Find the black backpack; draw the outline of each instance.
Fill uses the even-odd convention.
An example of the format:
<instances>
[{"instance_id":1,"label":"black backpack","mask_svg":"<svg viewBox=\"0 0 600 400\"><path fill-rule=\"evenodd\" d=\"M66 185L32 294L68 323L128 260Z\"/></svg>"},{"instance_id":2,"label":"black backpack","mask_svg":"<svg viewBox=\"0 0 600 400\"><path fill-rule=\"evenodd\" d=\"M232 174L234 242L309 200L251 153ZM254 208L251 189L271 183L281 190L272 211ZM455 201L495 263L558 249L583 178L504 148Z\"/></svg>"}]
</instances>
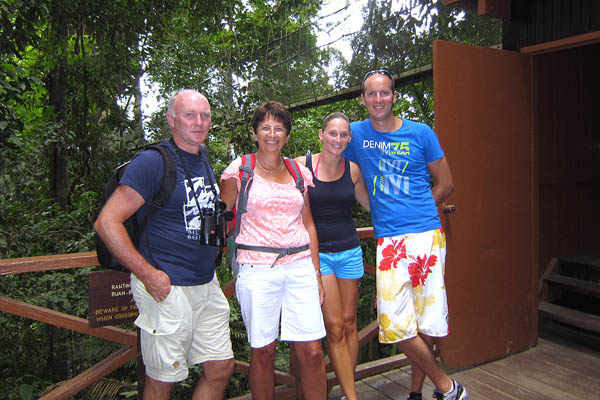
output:
<instances>
[{"instance_id":1,"label":"black backpack","mask_svg":"<svg viewBox=\"0 0 600 400\"><path fill-rule=\"evenodd\" d=\"M165 205L169 199L176 185L177 174L176 167L170 152L166 146L156 145L150 145L145 149L151 149L159 152L163 158L164 176L159 190L153 198L149 210L142 222L138 223L136 212L123 223L134 245L137 247L140 235L148 225L152 217L157 210ZM120 264L118 260L113 256L97 233L96 232L95 239L97 257L101 266L109 269L123 271L128 271L128 269ZM117 167L104 187L103 196L101 200L100 211L118 186L121 178L131 160ZM153 259L150 248L149 250L150 257Z\"/></svg>"}]
</instances>

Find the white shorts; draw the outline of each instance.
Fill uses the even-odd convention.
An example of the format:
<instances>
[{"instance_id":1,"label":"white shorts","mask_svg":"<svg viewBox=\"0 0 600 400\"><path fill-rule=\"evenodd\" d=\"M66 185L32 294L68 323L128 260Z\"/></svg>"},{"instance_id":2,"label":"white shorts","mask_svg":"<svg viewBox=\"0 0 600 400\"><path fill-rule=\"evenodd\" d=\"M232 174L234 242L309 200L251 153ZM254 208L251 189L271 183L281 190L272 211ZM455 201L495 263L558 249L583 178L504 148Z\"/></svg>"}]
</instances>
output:
<instances>
[{"instance_id":1,"label":"white shorts","mask_svg":"<svg viewBox=\"0 0 600 400\"><path fill-rule=\"evenodd\" d=\"M444 280L445 257L446 249L445 235L441 229L377 239L377 267L376 274L379 339L380 343L394 343L415 337L420 332L432 337L439 337L448 335L448 310Z\"/></svg>"},{"instance_id":2,"label":"white shorts","mask_svg":"<svg viewBox=\"0 0 600 400\"><path fill-rule=\"evenodd\" d=\"M271 343L277 339L281 318L281 341L311 341L323 338L326 333L321 310L317 279L311 257L307 257L287 264L261 265L240 264L240 269L236 283L236 295L239 302L249 341L252 348L261 348Z\"/></svg>"},{"instance_id":3,"label":"white shorts","mask_svg":"<svg viewBox=\"0 0 600 400\"><path fill-rule=\"evenodd\" d=\"M210 283L194 286L171 286L171 291L164 301L158 303L149 295L141 281L132 273L131 278L131 287L133 296L140 313L135 323L141 330L141 349L147 377L164 382L176 382L184 380L188 375L188 365L200 364L206 361L226 360L233 358L229 327L229 304L221 289L216 275Z\"/></svg>"}]
</instances>

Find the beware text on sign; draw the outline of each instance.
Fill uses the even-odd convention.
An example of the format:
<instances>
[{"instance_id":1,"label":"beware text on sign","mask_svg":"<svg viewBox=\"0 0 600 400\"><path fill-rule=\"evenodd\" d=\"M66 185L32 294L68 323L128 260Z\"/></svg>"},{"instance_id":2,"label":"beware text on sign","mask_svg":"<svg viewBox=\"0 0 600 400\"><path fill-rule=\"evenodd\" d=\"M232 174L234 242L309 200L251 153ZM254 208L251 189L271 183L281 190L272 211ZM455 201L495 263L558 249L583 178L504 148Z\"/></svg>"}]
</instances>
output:
<instances>
[{"instance_id":1,"label":"beware text on sign","mask_svg":"<svg viewBox=\"0 0 600 400\"><path fill-rule=\"evenodd\" d=\"M88 326L92 328L110 325L115 325L134 321L137 317L139 313L132 296L130 288L130 273L110 270L90 272L88 280L89 290Z\"/></svg>"}]
</instances>

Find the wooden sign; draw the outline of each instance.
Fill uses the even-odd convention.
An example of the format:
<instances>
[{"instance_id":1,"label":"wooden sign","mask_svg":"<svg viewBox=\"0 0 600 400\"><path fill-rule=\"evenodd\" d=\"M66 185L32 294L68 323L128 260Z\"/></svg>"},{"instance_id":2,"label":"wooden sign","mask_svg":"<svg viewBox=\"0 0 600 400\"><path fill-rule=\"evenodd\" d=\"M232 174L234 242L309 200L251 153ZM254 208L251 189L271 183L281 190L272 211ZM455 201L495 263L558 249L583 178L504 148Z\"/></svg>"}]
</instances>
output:
<instances>
[{"instance_id":1,"label":"wooden sign","mask_svg":"<svg viewBox=\"0 0 600 400\"><path fill-rule=\"evenodd\" d=\"M110 325L115 325L134 321L137 317L139 313L132 296L130 288L130 273L110 270L92 272L89 274L88 283L89 306L88 311L88 326L92 328Z\"/></svg>"}]
</instances>

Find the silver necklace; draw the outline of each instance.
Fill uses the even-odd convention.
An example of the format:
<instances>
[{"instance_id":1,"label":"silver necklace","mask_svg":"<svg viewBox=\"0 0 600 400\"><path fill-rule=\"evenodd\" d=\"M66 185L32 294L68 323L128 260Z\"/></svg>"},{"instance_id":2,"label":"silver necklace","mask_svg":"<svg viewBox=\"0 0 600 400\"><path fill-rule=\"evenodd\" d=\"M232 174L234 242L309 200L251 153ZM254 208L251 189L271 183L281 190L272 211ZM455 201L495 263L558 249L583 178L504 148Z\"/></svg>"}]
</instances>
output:
<instances>
[{"instance_id":1,"label":"silver necklace","mask_svg":"<svg viewBox=\"0 0 600 400\"><path fill-rule=\"evenodd\" d=\"M271 174L275 174L282 170L284 163L280 160L281 161L279 166L277 169L273 170L268 170L263 167L260 163L258 159L258 157L256 157L256 162L259 168L266 173Z\"/></svg>"}]
</instances>

